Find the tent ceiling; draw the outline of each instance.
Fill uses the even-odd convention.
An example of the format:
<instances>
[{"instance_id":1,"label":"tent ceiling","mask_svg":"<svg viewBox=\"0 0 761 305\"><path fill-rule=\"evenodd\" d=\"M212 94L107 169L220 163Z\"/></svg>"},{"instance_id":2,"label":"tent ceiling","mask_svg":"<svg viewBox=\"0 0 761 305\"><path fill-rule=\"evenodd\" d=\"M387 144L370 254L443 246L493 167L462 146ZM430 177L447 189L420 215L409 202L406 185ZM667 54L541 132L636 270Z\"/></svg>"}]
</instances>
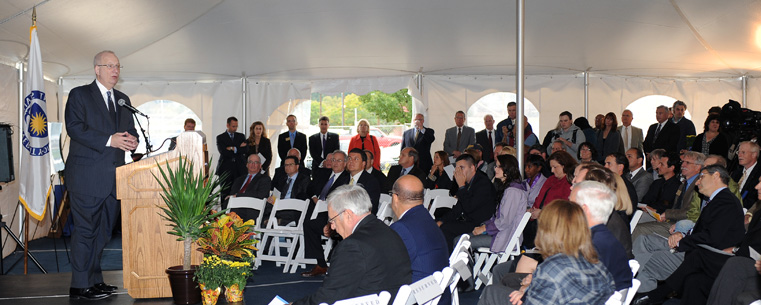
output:
<instances>
[{"instance_id":1,"label":"tent ceiling","mask_svg":"<svg viewBox=\"0 0 761 305\"><path fill-rule=\"evenodd\" d=\"M92 73L92 56L102 49L114 49L125 67L123 79L195 80L235 78L245 75L259 79L282 79L301 80L385 76L422 72L426 74L515 74L515 2L498 0L459 1L455 0L313 1L287 0L271 1L225 0L141 0L119 1L87 0L50 0L36 9L47 77L90 77ZM745 74L761 77L761 54L756 36L761 40L761 0L715 0L587 0L569 1L533 0L526 3L526 74L571 74L587 70L609 74L666 77L735 77ZM26 57L31 11L0 24L0 61L17 62ZM41 0L0 0L0 21L32 7Z\"/></svg>"}]
</instances>

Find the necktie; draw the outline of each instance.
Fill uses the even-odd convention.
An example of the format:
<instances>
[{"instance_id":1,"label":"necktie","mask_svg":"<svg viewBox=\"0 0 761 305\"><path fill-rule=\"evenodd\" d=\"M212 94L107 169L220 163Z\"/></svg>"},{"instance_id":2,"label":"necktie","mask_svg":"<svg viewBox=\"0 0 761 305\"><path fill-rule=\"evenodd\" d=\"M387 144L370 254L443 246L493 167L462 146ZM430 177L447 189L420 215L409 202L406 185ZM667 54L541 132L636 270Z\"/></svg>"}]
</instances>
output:
<instances>
[{"instance_id":1,"label":"necktie","mask_svg":"<svg viewBox=\"0 0 761 305\"><path fill-rule=\"evenodd\" d=\"M403 168L401 172L401 175L399 176L404 176L406 173L407 169L405 168Z\"/></svg>"},{"instance_id":2,"label":"necktie","mask_svg":"<svg viewBox=\"0 0 761 305\"><path fill-rule=\"evenodd\" d=\"M492 135L492 131L488 130L490 131L487 131L488 145L489 146L484 148L488 151L493 151L493 144L494 146Z\"/></svg>"},{"instance_id":3,"label":"necktie","mask_svg":"<svg viewBox=\"0 0 761 305\"><path fill-rule=\"evenodd\" d=\"M747 170L745 169L743 169L743 174L741 178L738 183L740 190L742 190L743 186L744 181L745 182L747 175Z\"/></svg>"},{"instance_id":4,"label":"necktie","mask_svg":"<svg viewBox=\"0 0 761 305\"><path fill-rule=\"evenodd\" d=\"M231 140L234 140L234 136L233 133L228 132L229 137L230 135Z\"/></svg>"},{"instance_id":5,"label":"necktie","mask_svg":"<svg viewBox=\"0 0 761 305\"><path fill-rule=\"evenodd\" d=\"M493 145L494 144L492 138L492 134L491 136L492 131L487 131L488 140L490 145Z\"/></svg>"},{"instance_id":6,"label":"necktie","mask_svg":"<svg viewBox=\"0 0 761 305\"><path fill-rule=\"evenodd\" d=\"M685 180L680 187L678 192L677 193L676 200L673 205L673 209L677 209L681 208L683 199L686 191L687 185L688 180Z\"/></svg>"},{"instance_id":7,"label":"necktie","mask_svg":"<svg viewBox=\"0 0 761 305\"><path fill-rule=\"evenodd\" d=\"M623 135L624 146L627 151L630 147L628 132L629 128L630 127L626 126L623 129Z\"/></svg>"},{"instance_id":8,"label":"necktie","mask_svg":"<svg viewBox=\"0 0 761 305\"><path fill-rule=\"evenodd\" d=\"M295 137L295 133L290 133L289 131L290 141L290 145L292 149L294 147Z\"/></svg>"},{"instance_id":9,"label":"necktie","mask_svg":"<svg viewBox=\"0 0 761 305\"><path fill-rule=\"evenodd\" d=\"M321 157L324 158L325 156L325 149L326 135L321 135L322 141L322 152Z\"/></svg>"},{"instance_id":10,"label":"necktie","mask_svg":"<svg viewBox=\"0 0 761 305\"><path fill-rule=\"evenodd\" d=\"M112 98L111 97L111 92L109 91L107 91L109 113L113 121L115 126L118 128L116 111L115 109L115 105Z\"/></svg>"},{"instance_id":11,"label":"necktie","mask_svg":"<svg viewBox=\"0 0 761 305\"><path fill-rule=\"evenodd\" d=\"M288 178L287 181L286 187L285 188L285 192L281 194L281 199L286 199L291 198L291 188L292 178Z\"/></svg>"},{"instance_id":12,"label":"necktie","mask_svg":"<svg viewBox=\"0 0 761 305\"><path fill-rule=\"evenodd\" d=\"M350 181L350 185L354 185L354 178L352 177Z\"/></svg>"},{"instance_id":13,"label":"necktie","mask_svg":"<svg viewBox=\"0 0 761 305\"><path fill-rule=\"evenodd\" d=\"M457 151L458 150L460 149L461 133L461 129L459 126L457 129L456 147Z\"/></svg>"},{"instance_id":14,"label":"necktie","mask_svg":"<svg viewBox=\"0 0 761 305\"><path fill-rule=\"evenodd\" d=\"M335 177L335 173L333 174L332 174L330 178L325 185L321 191L320 196L317 198L320 200L325 200L327 196L329 190L334 181Z\"/></svg>"},{"instance_id":15,"label":"necktie","mask_svg":"<svg viewBox=\"0 0 761 305\"><path fill-rule=\"evenodd\" d=\"M239 191L239 193L245 193L246 190L250 183L252 179L252 175L249 174L245 183L241 188Z\"/></svg>"},{"instance_id":16,"label":"necktie","mask_svg":"<svg viewBox=\"0 0 761 305\"><path fill-rule=\"evenodd\" d=\"M657 139L660 131L661 129L661 125L659 124L655 132L654 139Z\"/></svg>"},{"instance_id":17,"label":"necktie","mask_svg":"<svg viewBox=\"0 0 761 305\"><path fill-rule=\"evenodd\" d=\"M414 141L417 142L418 139L420 134L420 130L416 128L415 131Z\"/></svg>"}]
</instances>

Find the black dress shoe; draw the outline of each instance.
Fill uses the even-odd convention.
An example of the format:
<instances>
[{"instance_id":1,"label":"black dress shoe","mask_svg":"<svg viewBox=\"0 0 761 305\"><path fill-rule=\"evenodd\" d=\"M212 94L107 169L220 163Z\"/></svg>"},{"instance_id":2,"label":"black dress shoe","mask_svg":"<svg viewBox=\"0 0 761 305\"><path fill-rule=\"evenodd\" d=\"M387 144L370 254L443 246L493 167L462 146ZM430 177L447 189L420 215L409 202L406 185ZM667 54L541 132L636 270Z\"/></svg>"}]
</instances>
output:
<instances>
[{"instance_id":1,"label":"black dress shoe","mask_svg":"<svg viewBox=\"0 0 761 305\"><path fill-rule=\"evenodd\" d=\"M105 283L99 283L94 285L95 288L101 291L110 293L115 292L118 288L118 287L113 285L109 285Z\"/></svg>"},{"instance_id":2,"label":"black dress shoe","mask_svg":"<svg viewBox=\"0 0 761 305\"><path fill-rule=\"evenodd\" d=\"M112 294L109 292L104 292L94 287L88 288L70 288L70 298L78 299L93 300L98 300L106 298Z\"/></svg>"},{"instance_id":3,"label":"black dress shoe","mask_svg":"<svg viewBox=\"0 0 761 305\"><path fill-rule=\"evenodd\" d=\"M644 295L634 299L631 304L634 305L658 305L663 304L663 302L659 302L652 299L647 295Z\"/></svg>"}]
</instances>

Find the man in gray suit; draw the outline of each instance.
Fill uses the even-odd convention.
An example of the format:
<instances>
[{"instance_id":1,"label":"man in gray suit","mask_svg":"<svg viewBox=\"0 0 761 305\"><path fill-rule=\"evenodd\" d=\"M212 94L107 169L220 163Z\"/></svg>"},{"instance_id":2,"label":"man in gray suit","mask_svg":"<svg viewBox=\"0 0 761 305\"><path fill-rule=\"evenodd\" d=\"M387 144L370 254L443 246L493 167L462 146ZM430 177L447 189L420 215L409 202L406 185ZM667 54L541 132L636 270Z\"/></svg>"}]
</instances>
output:
<instances>
[{"instance_id":1,"label":"man in gray suit","mask_svg":"<svg viewBox=\"0 0 761 305\"><path fill-rule=\"evenodd\" d=\"M445 135L445 140L442 149L455 158L459 157L468 146L476 143L475 138L475 131L472 127L464 126L465 118L465 113L462 111L457 111L454 119L456 126L446 130Z\"/></svg>"},{"instance_id":2,"label":"man in gray suit","mask_svg":"<svg viewBox=\"0 0 761 305\"><path fill-rule=\"evenodd\" d=\"M633 118L633 113L627 109L623 111L621 116L622 126L618 126L618 131L622 138L625 150L629 150L631 148L636 148L643 149L643 143L644 137L641 129L631 125Z\"/></svg>"},{"instance_id":3,"label":"man in gray suit","mask_svg":"<svg viewBox=\"0 0 761 305\"><path fill-rule=\"evenodd\" d=\"M624 175L624 178L629 180L634 185L638 198L643 198L654 180L652 174L647 172L643 167L644 153L641 148L631 148L626 151L626 156L629 163L629 173Z\"/></svg>"}]
</instances>

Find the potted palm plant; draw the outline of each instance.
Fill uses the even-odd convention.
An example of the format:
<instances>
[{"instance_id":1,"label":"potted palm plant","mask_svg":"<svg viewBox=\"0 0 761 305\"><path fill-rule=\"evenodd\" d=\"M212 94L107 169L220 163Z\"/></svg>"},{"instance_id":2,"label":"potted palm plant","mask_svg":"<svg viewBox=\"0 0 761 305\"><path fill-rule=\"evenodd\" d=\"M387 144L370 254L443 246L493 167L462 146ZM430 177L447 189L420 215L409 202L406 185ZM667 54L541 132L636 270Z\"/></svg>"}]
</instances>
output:
<instances>
[{"instance_id":1,"label":"potted palm plant","mask_svg":"<svg viewBox=\"0 0 761 305\"><path fill-rule=\"evenodd\" d=\"M166 271L169 277L175 304L192 304L200 302L201 292L197 285L193 280L195 268L191 264L191 255L192 245L208 228L205 223L224 213L224 211L213 213L212 208L219 196L220 180L212 173L206 182L202 171L195 172L193 163L181 156L176 169L172 169L167 161L165 168L159 165L160 177L154 176L162 188L161 196L166 206L160 206L162 218L169 222L169 234L178 236L177 240L184 242L183 262L182 266L169 267Z\"/></svg>"}]
</instances>

